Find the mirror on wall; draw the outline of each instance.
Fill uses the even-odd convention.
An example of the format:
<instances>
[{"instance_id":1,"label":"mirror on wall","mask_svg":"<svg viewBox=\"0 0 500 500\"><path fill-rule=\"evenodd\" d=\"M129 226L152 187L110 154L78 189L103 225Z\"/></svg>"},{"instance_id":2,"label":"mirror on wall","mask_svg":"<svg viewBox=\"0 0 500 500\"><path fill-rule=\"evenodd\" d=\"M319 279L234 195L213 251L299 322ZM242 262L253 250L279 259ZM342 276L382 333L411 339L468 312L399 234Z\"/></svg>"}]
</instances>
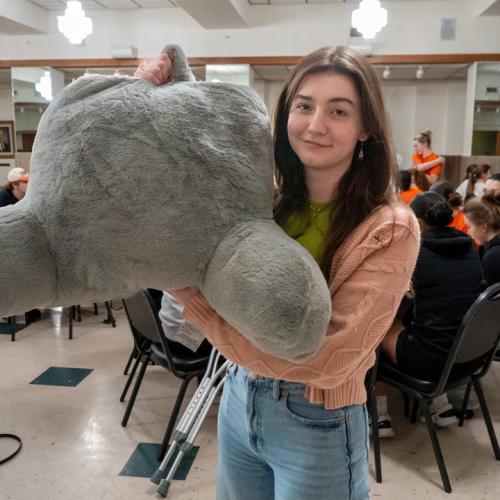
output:
<instances>
[{"instance_id":1,"label":"mirror on wall","mask_svg":"<svg viewBox=\"0 0 500 500\"><path fill-rule=\"evenodd\" d=\"M474 108L473 133L472 146L472 155L487 156L500 156L500 63L477 63L477 69Z\"/></svg>"}]
</instances>

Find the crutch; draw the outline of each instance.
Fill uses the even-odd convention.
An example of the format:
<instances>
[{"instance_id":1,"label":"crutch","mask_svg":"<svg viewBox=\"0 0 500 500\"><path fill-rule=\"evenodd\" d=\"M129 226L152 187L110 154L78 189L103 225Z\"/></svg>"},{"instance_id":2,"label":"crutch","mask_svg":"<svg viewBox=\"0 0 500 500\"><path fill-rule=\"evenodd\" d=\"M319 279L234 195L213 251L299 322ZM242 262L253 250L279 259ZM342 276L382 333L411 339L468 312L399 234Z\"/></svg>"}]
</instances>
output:
<instances>
[{"instance_id":1,"label":"crutch","mask_svg":"<svg viewBox=\"0 0 500 500\"><path fill-rule=\"evenodd\" d=\"M207 399L210 395L214 385L227 368L230 362L226 362L217 370L217 366L220 359L220 354L214 349L212 349L206 369L203 377L189 404L173 434L172 441L167 453L161 464L151 478L152 482L159 484L165 471L167 465L177 448L187 438L192 427L196 419L202 410Z\"/></svg>"}]
</instances>

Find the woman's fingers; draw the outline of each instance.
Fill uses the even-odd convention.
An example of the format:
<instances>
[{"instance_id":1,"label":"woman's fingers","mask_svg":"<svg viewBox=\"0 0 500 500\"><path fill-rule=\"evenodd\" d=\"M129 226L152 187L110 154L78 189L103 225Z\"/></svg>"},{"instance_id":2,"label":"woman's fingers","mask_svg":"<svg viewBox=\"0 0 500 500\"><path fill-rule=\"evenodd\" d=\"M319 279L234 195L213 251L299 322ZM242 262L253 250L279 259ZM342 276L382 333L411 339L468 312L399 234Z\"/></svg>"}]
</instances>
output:
<instances>
[{"instance_id":1,"label":"woman's fingers","mask_svg":"<svg viewBox=\"0 0 500 500\"><path fill-rule=\"evenodd\" d=\"M169 57L165 54L161 54L158 58L146 60L141 63L135 72L134 76L151 82L152 83L157 86L162 85L168 82L170 78L172 70L172 65Z\"/></svg>"}]
</instances>

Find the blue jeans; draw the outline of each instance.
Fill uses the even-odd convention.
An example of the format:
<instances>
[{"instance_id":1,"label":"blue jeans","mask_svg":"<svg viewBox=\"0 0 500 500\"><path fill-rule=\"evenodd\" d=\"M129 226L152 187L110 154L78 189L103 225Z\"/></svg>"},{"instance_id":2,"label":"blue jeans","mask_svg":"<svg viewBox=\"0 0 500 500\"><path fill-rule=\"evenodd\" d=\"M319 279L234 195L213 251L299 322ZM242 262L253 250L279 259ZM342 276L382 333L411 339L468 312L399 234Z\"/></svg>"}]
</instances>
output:
<instances>
[{"instance_id":1,"label":"blue jeans","mask_svg":"<svg viewBox=\"0 0 500 500\"><path fill-rule=\"evenodd\" d=\"M369 498L368 460L368 419L365 405L353 405L339 409L327 410L322 405L309 403L304 397L305 385L298 383L287 382L261 377L252 378L247 369L234 365L228 371L219 410L218 431L219 453L217 471L217 500L363 500Z\"/></svg>"}]
</instances>

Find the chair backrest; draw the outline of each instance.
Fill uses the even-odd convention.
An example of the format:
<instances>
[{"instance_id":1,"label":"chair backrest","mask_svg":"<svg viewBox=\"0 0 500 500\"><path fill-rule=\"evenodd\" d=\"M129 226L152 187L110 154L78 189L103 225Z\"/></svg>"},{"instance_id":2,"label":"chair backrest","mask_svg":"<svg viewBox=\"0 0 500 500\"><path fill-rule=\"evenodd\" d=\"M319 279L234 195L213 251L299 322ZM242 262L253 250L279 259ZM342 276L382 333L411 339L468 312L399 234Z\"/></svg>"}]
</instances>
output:
<instances>
[{"instance_id":1,"label":"chair backrest","mask_svg":"<svg viewBox=\"0 0 500 500\"><path fill-rule=\"evenodd\" d=\"M123 304L132 330L137 332L151 341L151 342L160 343L161 339L158 322L152 309L145 290L139 289L133 296L122 299Z\"/></svg>"},{"instance_id":2,"label":"chair backrest","mask_svg":"<svg viewBox=\"0 0 500 500\"><path fill-rule=\"evenodd\" d=\"M469 308L461 323L443 370L439 385L444 386L455 363L466 363L484 357L483 369L489 366L493 357L500 338L500 283L491 286L482 293Z\"/></svg>"}]
</instances>

